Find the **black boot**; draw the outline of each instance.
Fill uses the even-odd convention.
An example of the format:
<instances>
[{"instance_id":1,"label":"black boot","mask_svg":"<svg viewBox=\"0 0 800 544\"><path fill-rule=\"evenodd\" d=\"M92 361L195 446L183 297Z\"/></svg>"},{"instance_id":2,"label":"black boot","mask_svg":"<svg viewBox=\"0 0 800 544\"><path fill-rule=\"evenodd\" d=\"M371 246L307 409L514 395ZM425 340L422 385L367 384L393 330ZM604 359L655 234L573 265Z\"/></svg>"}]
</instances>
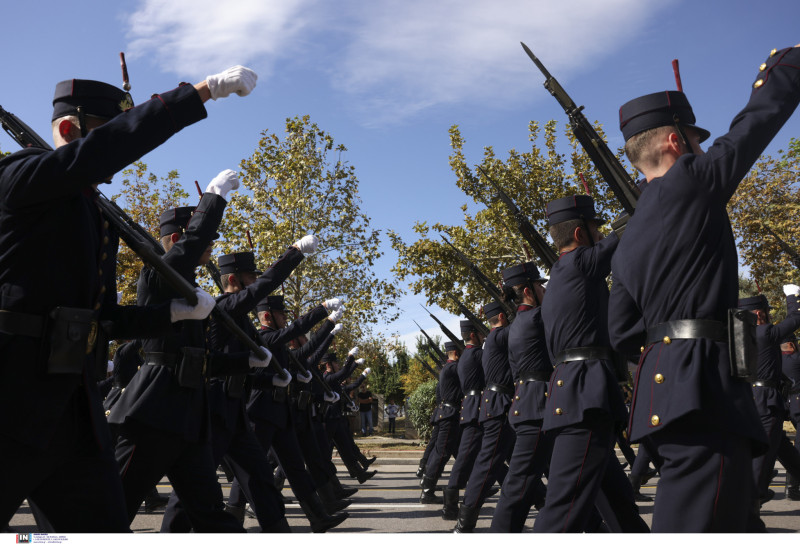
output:
<instances>
[{"instance_id":1,"label":"black boot","mask_svg":"<svg viewBox=\"0 0 800 544\"><path fill-rule=\"evenodd\" d=\"M459 489L447 487L443 489L443 499L442 520L455 520L458 518L459 504Z\"/></svg>"},{"instance_id":2,"label":"black boot","mask_svg":"<svg viewBox=\"0 0 800 544\"><path fill-rule=\"evenodd\" d=\"M375 456L370 457L372 458L366 459L365 457L365 459L362 463L362 464L365 470L366 469L378 458Z\"/></svg>"},{"instance_id":3,"label":"black boot","mask_svg":"<svg viewBox=\"0 0 800 544\"><path fill-rule=\"evenodd\" d=\"M490 488L485 497L485 499L491 497L495 495L500 491L500 487L495 485Z\"/></svg>"},{"instance_id":4,"label":"black boot","mask_svg":"<svg viewBox=\"0 0 800 544\"><path fill-rule=\"evenodd\" d=\"M436 486L437 480L424 475L420 483L422 490L420 497L420 504L442 504L443 501L442 497L435 495Z\"/></svg>"},{"instance_id":5,"label":"black boot","mask_svg":"<svg viewBox=\"0 0 800 544\"><path fill-rule=\"evenodd\" d=\"M231 514L243 525L244 521L245 512L243 507L233 506L235 505L225 504L225 511Z\"/></svg>"},{"instance_id":6,"label":"black boot","mask_svg":"<svg viewBox=\"0 0 800 544\"><path fill-rule=\"evenodd\" d=\"M648 496L641 493L640 491L643 479L641 476L635 476L631 474L629 477L633 491L634 498L636 502L651 502L654 500Z\"/></svg>"},{"instance_id":7,"label":"black boot","mask_svg":"<svg viewBox=\"0 0 800 544\"><path fill-rule=\"evenodd\" d=\"M307 501L300 501L300 506L310 523L312 532L315 533L323 533L332 528L340 524L348 518L349 514L344 512L338 513L332 516L327 514L321 501L317 495L313 493Z\"/></svg>"},{"instance_id":8,"label":"black boot","mask_svg":"<svg viewBox=\"0 0 800 544\"><path fill-rule=\"evenodd\" d=\"M537 511L541 511L545 505L546 499L547 486L542 482L541 478L537 478L533 485L535 488L533 505Z\"/></svg>"},{"instance_id":9,"label":"black boot","mask_svg":"<svg viewBox=\"0 0 800 544\"><path fill-rule=\"evenodd\" d=\"M787 472L786 478L785 497L787 500L794 501L800 500L800 487L797 480L792 475Z\"/></svg>"},{"instance_id":10,"label":"black boot","mask_svg":"<svg viewBox=\"0 0 800 544\"><path fill-rule=\"evenodd\" d=\"M416 477L418 478L422 478L424 471L425 465L422 463L421 462L415 474Z\"/></svg>"},{"instance_id":11,"label":"black boot","mask_svg":"<svg viewBox=\"0 0 800 544\"><path fill-rule=\"evenodd\" d=\"M658 475L658 470L654 468L648 468L648 469L645 473L641 478L641 485L646 485L649 480L657 475Z\"/></svg>"},{"instance_id":12,"label":"black boot","mask_svg":"<svg viewBox=\"0 0 800 544\"><path fill-rule=\"evenodd\" d=\"M377 469L370 472L364 471L356 475L357 480L361 483L363 484L364 483L371 478L377 473Z\"/></svg>"},{"instance_id":13,"label":"black boot","mask_svg":"<svg viewBox=\"0 0 800 544\"><path fill-rule=\"evenodd\" d=\"M154 486L147 494L144 501L144 508L146 513L151 513L159 508L165 507L167 504L169 499L160 495Z\"/></svg>"},{"instance_id":14,"label":"black boot","mask_svg":"<svg viewBox=\"0 0 800 544\"><path fill-rule=\"evenodd\" d=\"M358 492L358 488L346 486L342 486L342 485L338 478L334 474L330 481L334 487L335 496L340 499L347 498L353 495Z\"/></svg>"},{"instance_id":15,"label":"black boot","mask_svg":"<svg viewBox=\"0 0 800 544\"><path fill-rule=\"evenodd\" d=\"M476 525L479 512L479 508L472 507L468 507L462 503L458 512L457 521L454 531L454 533L472 533Z\"/></svg>"},{"instance_id":16,"label":"black boot","mask_svg":"<svg viewBox=\"0 0 800 544\"><path fill-rule=\"evenodd\" d=\"M345 509L352 503L352 500L346 500L337 498L335 494L333 485L331 481L324 483L324 485L317 488L317 492L324 505L326 512L331 515L338 511Z\"/></svg>"},{"instance_id":17,"label":"black boot","mask_svg":"<svg viewBox=\"0 0 800 544\"><path fill-rule=\"evenodd\" d=\"M262 533L292 533L291 529L285 517L282 517L281 519L265 527L262 527Z\"/></svg>"},{"instance_id":18,"label":"black boot","mask_svg":"<svg viewBox=\"0 0 800 544\"><path fill-rule=\"evenodd\" d=\"M283 471L277 471L273 477L273 482L275 487L280 494L285 484L286 479Z\"/></svg>"}]
</instances>

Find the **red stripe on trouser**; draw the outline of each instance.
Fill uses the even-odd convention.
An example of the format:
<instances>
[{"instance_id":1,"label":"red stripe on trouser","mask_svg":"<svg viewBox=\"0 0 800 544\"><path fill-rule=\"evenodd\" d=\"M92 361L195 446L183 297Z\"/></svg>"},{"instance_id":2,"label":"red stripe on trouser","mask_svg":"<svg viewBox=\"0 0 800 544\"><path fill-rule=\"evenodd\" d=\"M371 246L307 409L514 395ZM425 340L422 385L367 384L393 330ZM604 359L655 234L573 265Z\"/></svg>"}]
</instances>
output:
<instances>
[{"instance_id":1,"label":"red stripe on trouser","mask_svg":"<svg viewBox=\"0 0 800 544\"><path fill-rule=\"evenodd\" d=\"M570 507L567 513L564 526L562 532L565 532L569 522L570 515L577 497L577 493L579 488L583 470L588 453L590 443L592 437L593 431L590 431L583 460L576 484L575 488L575 493L571 502Z\"/></svg>"},{"instance_id":2,"label":"red stripe on trouser","mask_svg":"<svg viewBox=\"0 0 800 544\"><path fill-rule=\"evenodd\" d=\"M135 452L136 446L137 445L134 445L130 455L126 463L121 475L123 477L125 476L130 465L132 461L132 458Z\"/></svg>"}]
</instances>

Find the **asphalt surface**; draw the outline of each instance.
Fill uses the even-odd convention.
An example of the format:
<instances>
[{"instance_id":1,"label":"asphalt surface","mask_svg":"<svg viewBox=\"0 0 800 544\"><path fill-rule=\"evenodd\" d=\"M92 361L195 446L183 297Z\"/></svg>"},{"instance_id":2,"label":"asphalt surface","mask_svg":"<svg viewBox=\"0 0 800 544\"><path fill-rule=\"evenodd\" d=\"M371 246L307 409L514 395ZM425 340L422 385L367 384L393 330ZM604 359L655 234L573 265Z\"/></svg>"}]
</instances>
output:
<instances>
[{"instance_id":1,"label":"asphalt surface","mask_svg":"<svg viewBox=\"0 0 800 544\"><path fill-rule=\"evenodd\" d=\"M456 522L441 520L441 505L420 505L418 480L414 475L421 451L372 450L379 458L371 468L378 469L378 474L363 485L350 478L341 463L337 462L340 479L344 485L356 486L361 490L353 496L353 504L346 509L351 516L331 533L451 533ZM771 487L776 497L762 507L762 518L770 532L783 533L800 532L800 502L786 501L784 494L785 471L778 465L779 472ZM130 528L136 533L153 533L159 530L164 509L148 514L142 508ZM27 504L23 505L10 524L13 533L36 533L37 529ZM294 533L309 533L310 528L297 502L293 501L287 504L287 518ZM488 499L483 507L475 532L488 532L492 514L500 494ZM639 506L642 517L650 524L653 508L653 502L641 502ZM654 497L658 480L657 476L641 489L644 494ZM259 532L255 519L245 518L245 528L250 532ZM532 509L523 531L531 531L537 512ZM166 495L172 490L165 478L158 486L159 492ZM219 475L224 494L227 498L230 487L221 471ZM448 464L439 484L446 483L451 464ZM282 494L288 499L294 499L287 485ZM362 450L368 451L362 443Z\"/></svg>"}]
</instances>

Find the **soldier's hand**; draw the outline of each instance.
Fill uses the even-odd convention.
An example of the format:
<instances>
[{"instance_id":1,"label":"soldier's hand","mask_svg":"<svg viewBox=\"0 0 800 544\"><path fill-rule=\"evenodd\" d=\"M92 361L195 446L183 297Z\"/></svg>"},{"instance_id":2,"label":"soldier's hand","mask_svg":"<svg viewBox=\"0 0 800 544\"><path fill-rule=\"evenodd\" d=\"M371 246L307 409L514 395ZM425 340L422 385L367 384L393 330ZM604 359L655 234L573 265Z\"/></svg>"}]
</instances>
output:
<instances>
[{"instance_id":1,"label":"soldier's hand","mask_svg":"<svg viewBox=\"0 0 800 544\"><path fill-rule=\"evenodd\" d=\"M270 362L272 358L272 353L265 347L261 346L260 348L262 352L266 355L266 358L262 360L256 354L251 353L249 357L249 364L250 368L263 368L267 367Z\"/></svg>"},{"instance_id":2,"label":"soldier's hand","mask_svg":"<svg viewBox=\"0 0 800 544\"><path fill-rule=\"evenodd\" d=\"M323 398L325 402L332 403L339 401L340 397L341 396L337 393L332 391L331 393L324 393L324 394Z\"/></svg>"},{"instance_id":3,"label":"soldier's hand","mask_svg":"<svg viewBox=\"0 0 800 544\"><path fill-rule=\"evenodd\" d=\"M190 305L186 299L172 299L170 306L171 322L175 322L185 320L201 320L206 318L211 312L215 306L215 301L213 297L199 287L194 289L198 299L197 305Z\"/></svg>"},{"instance_id":4,"label":"soldier's hand","mask_svg":"<svg viewBox=\"0 0 800 544\"><path fill-rule=\"evenodd\" d=\"M278 374L274 375L272 380L273 386L278 387L287 387L292 380L292 376L288 371L284 370L282 374Z\"/></svg>"},{"instance_id":5,"label":"soldier's hand","mask_svg":"<svg viewBox=\"0 0 800 544\"><path fill-rule=\"evenodd\" d=\"M354 347L348 352L348 356L352 356L354 357L358 355L359 349L358 347Z\"/></svg>"},{"instance_id":6,"label":"soldier's hand","mask_svg":"<svg viewBox=\"0 0 800 544\"><path fill-rule=\"evenodd\" d=\"M306 370L305 372L298 372L297 375L297 380L302 383L306 384L310 382L312 379L312 374L310 371Z\"/></svg>"},{"instance_id":7,"label":"soldier's hand","mask_svg":"<svg viewBox=\"0 0 800 544\"><path fill-rule=\"evenodd\" d=\"M345 307L341 306L340 307L331 313L328 317L332 322L336 323L341 318L343 314L344 308Z\"/></svg>"},{"instance_id":8,"label":"soldier's hand","mask_svg":"<svg viewBox=\"0 0 800 544\"><path fill-rule=\"evenodd\" d=\"M362 373L362 374L364 377L368 377L371 373L372 372L371 368L367 367Z\"/></svg>"},{"instance_id":9,"label":"soldier's hand","mask_svg":"<svg viewBox=\"0 0 800 544\"><path fill-rule=\"evenodd\" d=\"M303 237L294 244L292 245L296 248L305 256L312 254L317 250L319 244L319 240L317 236L313 235L308 235Z\"/></svg>"},{"instance_id":10,"label":"soldier's hand","mask_svg":"<svg viewBox=\"0 0 800 544\"><path fill-rule=\"evenodd\" d=\"M250 69L240 65L237 65L217 74L207 76L205 80L210 94L210 98L214 100L226 97L235 92L238 96L246 96L255 88L257 80L257 74Z\"/></svg>"},{"instance_id":11,"label":"soldier's hand","mask_svg":"<svg viewBox=\"0 0 800 544\"><path fill-rule=\"evenodd\" d=\"M792 284L788 284L783 286L784 295L789 296L791 295L800 296L800 286L799 286Z\"/></svg>"},{"instance_id":12,"label":"soldier's hand","mask_svg":"<svg viewBox=\"0 0 800 544\"><path fill-rule=\"evenodd\" d=\"M213 178L209 183L205 191L207 193L211 193L216 194L227 200L227 195L230 191L238 189L239 185L238 175L233 170L227 169L219 173L215 178Z\"/></svg>"},{"instance_id":13,"label":"soldier's hand","mask_svg":"<svg viewBox=\"0 0 800 544\"><path fill-rule=\"evenodd\" d=\"M324 301L322 305L330 312L336 311L338 309L342 306L342 301L338 298L333 298Z\"/></svg>"},{"instance_id":14,"label":"soldier's hand","mask_svg":"<svg viewBox=\"0 0 800 544\"><path fill-rule=\"evenodd\" d=\"M342 324L338 323L337 323L332 330L330 334L333 335L335 335L341 331L343 327Z\"/></svg>"},{"instance_id":15,"label":"soldier's hand","mask_svg":"<svg viewBox=\"0 0 800 544\"><path fill-rule=\"evenodd\" d=\"M355 363L360 366L360 365L364 364L365 360L364 358L360 358L356 360Z\"/></svg>"}]
</instances>

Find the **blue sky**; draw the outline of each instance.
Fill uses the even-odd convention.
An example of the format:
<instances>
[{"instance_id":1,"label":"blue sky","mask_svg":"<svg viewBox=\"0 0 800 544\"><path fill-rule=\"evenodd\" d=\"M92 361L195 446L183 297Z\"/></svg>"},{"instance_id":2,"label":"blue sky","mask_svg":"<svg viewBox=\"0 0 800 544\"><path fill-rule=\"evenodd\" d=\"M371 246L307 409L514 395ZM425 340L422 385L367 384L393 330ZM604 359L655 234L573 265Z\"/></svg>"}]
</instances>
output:
<instances>
[{"instance_id":1,"label":"blue sky","mask_svg":"<svg viewBox=\"0 0 800 544\"><path fill-rule=\"evenodd\" d=\"M121 83L117 54L125 50L136 103L185 81L194 82L236 63L252 67L260 76L252 96L208 103L209 118L183 132L143 159L158 175L177 168L186 189L193 195L193 180L205 181L251 154L262 130L282 131L285 117L307 114L349 150L345 158L356 167L364 208L378 230L393 229L413 241L411 227L416 220L461 222L460 205L467 202L447 164L449 125L460 124L469 162L479 162L483 146L492 145L501 158L509 148L526 149L528 121L567 120L553 98L543 88L541 75L519 46L521 40L528 44L591 119L603 122L613 149L623 144L616 126L619 105L637 95L675 88L670 61L679 58L684 86L701 125L715 137L724 133L732 117L745 104L759 67L771 49L800 43L798 0L752 1L611 0L511 1L387 1L257 0L220 2L205 0L127 0L119 2L15 2L4 5L0 48L4 53L0 104L48 137L54 83L74 77ZM405 311L399 321L379 330L409 340L415 335L414 319L434 332L439 331L418 305L422 298L409 295L399 302ZM793 136L800 136L800 115L794 115L767 151L774 153ZM396 258L388 243L376 273L386 277ZM436 314L454 329L459 318L438 310ZM0 136L0 148L11 151L17 146L7 136Z\"/></svg>"}]
</instances>

